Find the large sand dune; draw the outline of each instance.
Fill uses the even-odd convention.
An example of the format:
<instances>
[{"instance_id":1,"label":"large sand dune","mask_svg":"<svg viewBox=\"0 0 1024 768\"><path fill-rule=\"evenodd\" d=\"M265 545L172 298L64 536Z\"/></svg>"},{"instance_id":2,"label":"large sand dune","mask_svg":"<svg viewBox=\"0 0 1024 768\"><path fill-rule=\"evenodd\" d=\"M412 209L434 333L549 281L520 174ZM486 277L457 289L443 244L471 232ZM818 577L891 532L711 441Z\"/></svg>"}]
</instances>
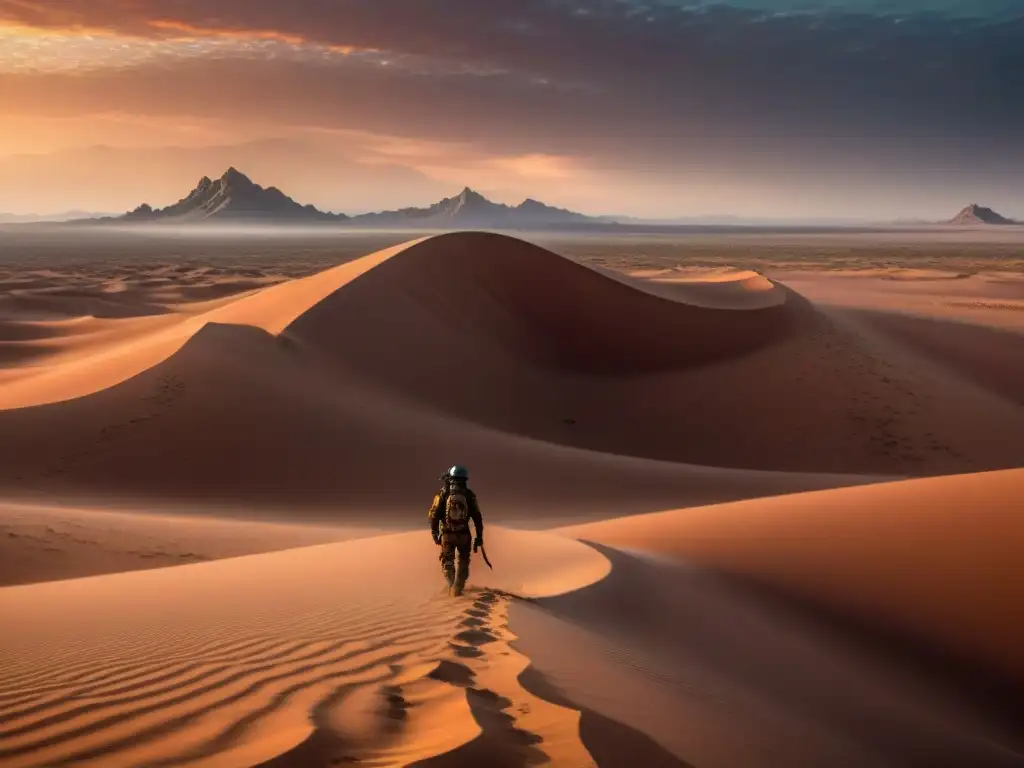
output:
<instances>
[{"instance_id":1,"label":"large sand dune","mask_svg":"<svg viewBox=\"0 0 1024 768\"><path fill-rule=\"evenodd\" d=\"M52 493L100 498L210 500L289 508L319 507L322 513L421 515L440 467L456 458L491 469L479 479L490 512L529 518L542 495L545 507L567 514L646 511L685 499L700 502L862 481L856 478L727 471L643 460L650 442L670 459L673 446L691 443L685 427L660 420L672 407L644 415L627 410L633 397L653 402L646 373L652 368L673 370L771 345L798 328L807 308L787 304L752 313L704 310L650 295L511 238L470 234L445 236L380 252L307 278L282 283L96 352L29 372L0 387L8 409L0 413L0 471L10 494ZM70 399L27 407L23 399L58 395ZM622 402L623 419L607 422L608 405ZM579 306L579 315L563 311L569 301Z\"/></svg>"},{"instance_id":2,"label":"large sand dune","mask_svg":"<svg viewBox=\"0 0 1024 768\"><path fill-rule=\"evenodd\" d=\"M486 504L493 512L527 518L538 503L566 514L620 514L858 482L874 477L1011 466L1024 458L1021 415L1009 404L938 385L933 376L901 368L779 286L758 284L780 299L765 306L715 309L655 295L506 236L459 233L398 246L305 278L289 281L182 316L173 323L47 365L10 370L0 392L0 482L9 494L172 499L319 510L418 513L440 467L455 459L488 469L478 477Z\"/></svg>"}]
</instances>

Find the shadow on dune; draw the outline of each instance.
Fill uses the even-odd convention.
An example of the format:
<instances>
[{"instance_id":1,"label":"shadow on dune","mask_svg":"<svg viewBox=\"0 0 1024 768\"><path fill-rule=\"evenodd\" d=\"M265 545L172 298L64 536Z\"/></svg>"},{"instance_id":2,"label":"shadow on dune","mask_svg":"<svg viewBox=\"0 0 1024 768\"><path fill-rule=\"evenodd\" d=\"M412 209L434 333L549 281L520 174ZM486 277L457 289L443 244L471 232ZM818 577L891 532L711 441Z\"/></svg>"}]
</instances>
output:
<instances>
[{"instance_id":1,"label":"shadow on dune","mask_svg":"<svg viewBox=\"0 0 1024 768\"><path fill-rule=\"evenodd\" d=\"M0 318L0 342L28 342L55 339L74 334L76 329L73 325L62 327L57 325L19 320L13 320Z\"/></svg>"},{"instance_id":2,"label":"shadow on dune","mask_svg":"<svg viewBox=\"0 0 1024 768\"><path fill-rule=\"evenodd\" d=\"M759 460L736 455L747 450L714 436L723 418L747 419L731 410L743 402L729 402L729 412L699 417L702 394L691 386L686 374L743 358L809 332L817 315L807 302L786 288L773 288L787 299L776 306L747 310L707 308L665 298L576 263L544 249L504 235L464 232L436 236L415 244L373 268L306 311L284 330L283 338L368 383L441 414L526 437L608 453L675 462L759 468ZM721 454L702 461L707 445L717 446ZM696 420L702 423L699 441L688 439Z\"/></svg>"},{"instance_id":3,"label":"shadow on dune","mask_svg":"<svg viewBox=\"0 0 1024 768\"><path fill-rule=\"evenodd\" d=\"M1016 680L998 668L885 622L805 599L785 591L740 576L717 574L716 579L814 631L837 639L931 685L941 695L947 695L961 702L965 708L1013 740L1013 750L1024 750L1024 741L1012 736L1024 719L1024 680ZM1024 753L1020 759L1024 765Z\"/></svg>"},{"instance_id":4,"label":"shadow on dune","mask_svg":"<svg viewBox=\"0 0 1024 768\"><path fill-rule=\"evenodd\" d=\"M577 709L600 705L607 715L623 719L670 747L676 738L674 750L699 765L704 758L700 739L681 738L673 724L690 712L688 726L706 734L742 731L745 741L735 765L845 764L939 768L1020 766L1024 757L996 741L1005 721L986 721L984 712L952 699L942 680L924 679L900 659L864 643L864 638L844 627L807 614L736 581L693 568L643 558L591 542L613 565L605 580L569 594L511 605L511 628L518 638L512 645L532 659L537 670L557 685L560 678L576 681L578 689L569 691ZM675 704L676 717L643 710L643 703L623 706L597 687L587 689L588 671L595 664L618 666L625 674L650 681ZM788 716L794 716L805 741L799 746L800 760L784 754L787 739L768 726L769 714L784 702ZM579 628L595 641L593 648L554 648L550 632L559 625ZM849 750L868 748L872 761ZM591 666L573 667L589 655Z\"/></svg>"},{"instance_id":5,"label":"shadow on dune","mask_svg":"<svg viewBox=\"0 0 1024 768\"><path fill-rule=\"evenodd\" d=\"M0 340L0 368L21 368L27 365L33 364L33 361L44 360L53 355L53 350L43 345Z\"/></svg>"},{"instance_id":6,"label":"shadow on dune","mask_svg":"<svg viewBox=\"0 0 1024 768\"><path fill-rule=\"evenodd\" d=\"M326 713L340 701L352 690L352 686L341 686L332 694L319 702L310 713L310 719L316 727L308 738L289 750L268 760L255 764L251 768L316 768L354 764L358 764L359 759L351 756L355 750L340 736L330 728L320 727Z\"/></svg>"},{"instance_id":7,"label":"shadow on dune","mask_svg":"<svg viewBox=\"0 0 1024 768\"><path fill-rule=\"evenodd\" d=\"M466 692L470 710L482 732L478 736L465 744L449 752L409 764L410 768L461 768L465 766L493 766L497 768L524 768L528 766L550 764L550 759L543 749L543 740L537 735L516 727L514 718L504 711L513 705L511 701L487 689L468 688Z\"/></svg>"},{"instance_id":8,"label":"shadow on dune","mask_svg":"<svg viewBox=\"0 0 1024 768\"><path fill-rule=\"evenodd\" d=\"M578 705L554 685L535 667L530 666L519 675L518 681L528 692L553 704L580 712L580 739L600 768L633 768L638 765L647 768L693 768L691 764L679 759L642 732L591 709Z\"/></svg>"},{"instance_id":9,"label":"shadow on dune","mask_svg":"<svg viewBox=\"0 0 1024 768\"><path fill-rule=\"evenodd\" d=\"M1019 405L1024 405L1024 339L1021 334L962 322L947 321L901 314L862 310L845 310L850 314L862 320L889 337L964 376L986 389Z\"/></svg>"},{"instance_id":10,"label":"shadow on dune","mask_svg":"<svg viewBox=\"0 0 1024 768\"><path fill-rule=\"evenodd\" d=\"M445 381L447 393L453 385L446 361L493 361L502 354L545 368L587 374L624 375L697 366L749 352L799 329L809 306L788 294L793 301L770 307L743 311L700 307L671 300L614 279L534 245L504 235L464 232L436 236L409 247L311 308L289 326L284 333L367 371L387 362L390 374L397 363L418 374L417 383ZM381 355L397 349L404 351L400 361ZM381 301L386 296L388 304L384 313Z\"/></svg>"},{"instance_id":11,"label":"shadow on dune","mask_svg":"<svg viewBox=\"0 0 1024 768\"><path fill-rule=\"evenodd\" d=\"M64 319L87 316L103 319L125 319L169 314L171 310L164 306L135 296L120 298L115 294L106 294L99 290L72 288L54 288L26 294L12 294L0 298L0 311L15 314L20 318L35 318L43 320Z\"/></svg>"},{"instance_id":12,"label":"shadow on dune","mask_svg":"<svg viewBox=\"0 0 1024 768\"><path fill-rule=\"evenodd\" d=\"M460 231L417 242L366 271L298 316L282 333L300 348L369 384L440 414L516 435L606 453L709 466L793 471L907 475L912 476L1015 465L1019 450L998 450L1000 460L941 453L923 438L933 426L920 405L929 393L910 391L886 375L883 366L855 335L835 326L800 295L775 283L769 289L786 300L754 309L714 308L670 299L576 263L544 249L503 235Z\"/></svg>"}]
</instances>

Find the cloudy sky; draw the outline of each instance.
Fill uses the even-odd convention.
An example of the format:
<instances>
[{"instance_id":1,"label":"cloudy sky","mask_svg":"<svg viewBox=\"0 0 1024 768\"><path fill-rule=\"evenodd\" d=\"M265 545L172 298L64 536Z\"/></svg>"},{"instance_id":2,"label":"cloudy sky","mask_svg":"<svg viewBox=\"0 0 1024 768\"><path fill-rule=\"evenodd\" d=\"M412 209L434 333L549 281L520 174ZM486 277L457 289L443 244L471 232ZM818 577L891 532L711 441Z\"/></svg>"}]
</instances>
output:
<instances>
[{"instance_id":1,"label":"cloudy sky","mask_svg":"<svg viewBox=\"0 0 1024 768\"><path fill-rule=\"evenodd\" d=\"M74 208L116 212L144 201L163 206L184 195L202 175L218 176L230 165L319 207L350 212L431 202L469 185L505 203L531 196L581 211L663 217L728 213L755 216L943 217L974 201L1024 218L1024 1L1012 0L416 0L0 0L0 211L42 213Z\"/></svg>"}]
</instances>

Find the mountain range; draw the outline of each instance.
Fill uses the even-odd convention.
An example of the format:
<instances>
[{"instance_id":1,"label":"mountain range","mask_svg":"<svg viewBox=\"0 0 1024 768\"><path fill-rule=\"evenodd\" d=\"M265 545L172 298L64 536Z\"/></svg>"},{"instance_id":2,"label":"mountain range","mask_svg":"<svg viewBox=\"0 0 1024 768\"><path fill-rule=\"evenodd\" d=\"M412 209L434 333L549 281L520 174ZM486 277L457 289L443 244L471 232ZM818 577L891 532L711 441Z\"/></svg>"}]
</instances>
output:
<instances>
[{"instance_id":1,"label":"mountain range","mask_svg":"<svg viewBox=\"0 0 1024 768\"><path fill-rule=\"evenodd\" d=\"M302 205L275 187L263 188L232 166L216 181L204 176L190 193L173 205L160 209L143 204L123 216L114 219L140 223L177 222L185 223L212 220L226 222L323 222L343 220L345 216L321 211L311 205Z\"/></svg>"},{"instance_id":2,"label":"mountain range","mask_svg":"<svg viewBox=\"0 0 1024 768\"><path fill-rule=\"evenodd\" d=\"M276 224L342 223L352 226L442 229L475 227L498 228L532 228L570 224L603 223L600 219L547 205L529 198L515 207L493 202L468 187L457 195L440 201L426 208L409 208L351 216L323 211L311 205L302 205L275 187L264 188L233 167L216 180L204 176L189 194L172 205L160 209L144 204L122 216L99 219L106 222L155 223L184 223L207 222L230 223L253 222Z\"/></svg>"},{"instance_id":3,"label":"mountain range","mask_svg":"<svg viewBox=\"0 0 1024 768\"><path fill-rule=\"evenodd\" d=\"M544 204L533 199L527 199L515 207L493 202L468 187L455 196L444 199L426 208L407 208L352 217L351 223L374 226L405 226L439 228L474 226L479 227L535 227L570 224L601 223L601 219Z\"/></svg>"},{"instance_id":4,"label":"mountain range","mask_svg":"<svg viewBox=\"0 0 1024 768\"><path fill-rule=\"evenodd\" d=\"M273 186L264 188L233 167L216 180L204 176L188 194L177 202L164 208L156 208L144 203L126 214L115 216L82 213L79 217L68 214L57 217L0 215L0 223L60 221L143 224L179 224L198 223L300 225L332 224L353 227L432 229L444 230L477 228L532 229L585 226L658 226L671 227L694 226L731 227L766 226L800 226L800 222L732 216L696 216L667 219L643 219L625 216L591 216L552 206L530 198L514 206L494 202L469 188L427 207L413 207L356 215L323 211L312 205L303 205ZM1019 223L979 204L970 204L946 222L898 220L873 224L933 225L938 224L965 225L1002 225ZM858 226L872 223L850 219L822 219L801 223L816 226Z\"/></svg>"}]
</instances>

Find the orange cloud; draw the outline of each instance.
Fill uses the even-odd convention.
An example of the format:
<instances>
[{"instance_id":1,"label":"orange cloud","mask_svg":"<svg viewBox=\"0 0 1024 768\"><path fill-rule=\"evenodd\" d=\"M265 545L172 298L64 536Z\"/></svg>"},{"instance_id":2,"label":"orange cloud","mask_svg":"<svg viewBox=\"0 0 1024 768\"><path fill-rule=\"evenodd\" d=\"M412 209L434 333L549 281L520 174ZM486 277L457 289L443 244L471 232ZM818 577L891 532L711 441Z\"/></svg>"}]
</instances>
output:
<instances>
[{"instance_id":1,"label":"orange cloud","mask_svg":"<svg viewBox=\"0 0 1024 768\"><path fill-rule=\"evenodd\" d=\"M314 47L318 49L347 55L357 52L377 52L376 49L358 47L350 45L324 45L303 36L270 29L229 28L199 26L172 19L155 19L147 22L148 26L164 32L181 33L180 35L172 35L172 39L225 39L237 41L255 40L280 42L293 45Z\"/></svg>"},{"instance_id":2,"label":"orange cloud","mask_svg":"<svg viewBox=\"0 0 1024 768\"><path fill-rule=\"evenodd\" d=\"M377 49L352 45L320 43L302 35L270 29L201 26L174 19L161 18L146 21L141 28L124 30L100 26L88 26L75 23L39 26L0 21L0 60L3 60L12 43L28 44L80 40L92 42L102 41L111 47L118 44L156 42L166 43L203 41L217 43L268 42L307 48L317 51L345 55L356 53L380 53ZM75 52L67 49L65 57L73 57Z\"/></svg>"},{"instance_id":3,"label":"orange cloud","mask_svg":"<svg viewBox=\"0 0 1024 768\"><path fill-rule=\"evenodd\" d=\"M110 68L130 68L158 60L188 60L210 55L251 58L257 50L279 48L282 55L291 57L310 56L320 59L332 56L346 57L354 53L375 54L375 49L350 45L318 43L303 35L267 29L201 26L174 19L160 18L123 29L81 25L72 23L61 26L30 26L20 22L13 24L0 20L0 73L81 71Z\"/></svg>"},{"instance_id":4,"label":"orange cloud","mask_svg":"<svg viewBox=\"0 0 1024 768\"><path fill-rule=\"evenodd\" d=\"M273 30L251 29L237 29L196 26L185 22L171 19L155 19L147 21L147 25L163 32L177 33L170 36L180 39L211 38L225 38L233 40L271 40L296 45L305 45L309 43L307 39L301 36Z\"/></svg>"},{"instance_id":5,"label":"orange cloud","mask_svg":"<svg viewBox=\"0 0 1024 768\"><path fill-rule=\"evenodd\" d=\"M118 34L112 29L104 27L73 24L59 27L39 26L31 26L19 23L6 22L0 19L0 37L35 39L53 38L55 36L99 36L112 37L116 35L121 36L131 36Z\"/></svg>"}]
</instances>

